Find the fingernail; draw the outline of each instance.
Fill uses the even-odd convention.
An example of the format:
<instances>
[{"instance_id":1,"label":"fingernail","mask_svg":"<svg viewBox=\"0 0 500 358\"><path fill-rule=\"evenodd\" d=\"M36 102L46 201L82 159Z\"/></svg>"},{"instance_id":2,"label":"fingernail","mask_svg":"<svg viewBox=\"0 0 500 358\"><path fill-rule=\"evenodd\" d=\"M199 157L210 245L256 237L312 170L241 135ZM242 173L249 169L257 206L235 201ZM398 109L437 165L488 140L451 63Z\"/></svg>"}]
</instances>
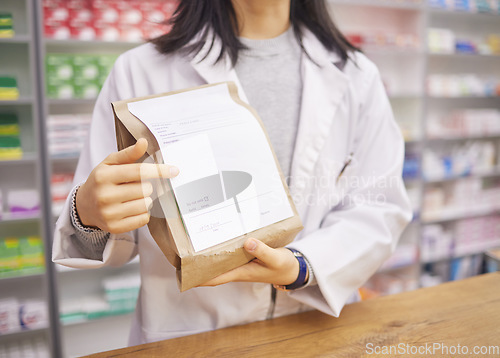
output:
<instances>
[{"instance_id":1,"label":"fingernail","mask_svg":"<svg viewBox=\"0 0 500 358\"><path fill-rule=\"evenodd\" d=\"M169 172L171 177L174 177L178 175L179 173L179 169L176 167L172 166L171 168L170 166Z\"/></svg>"},{"instance_id":2,"label":"fingernail","mask_svg":"<svg viewBox=\"0 0 500 358\"><path fill-rule=\"evenodd\" d=\"M246 244L246 247L248 251L253 251L255 250L257 246L257 242L253 239L249 239Z\"/></svg>"},{"instance_id":3,"label":"fingernail","mask_svg":"<svg viewBox=\"0 0 500 358\"><path fill-rule=\"evenodd\" d=\"M153 202L152 198L148 197L144 200L146 200L146 204L148 212L150 210L151 210L153 203Z\"/></svg>"}]
</instances>

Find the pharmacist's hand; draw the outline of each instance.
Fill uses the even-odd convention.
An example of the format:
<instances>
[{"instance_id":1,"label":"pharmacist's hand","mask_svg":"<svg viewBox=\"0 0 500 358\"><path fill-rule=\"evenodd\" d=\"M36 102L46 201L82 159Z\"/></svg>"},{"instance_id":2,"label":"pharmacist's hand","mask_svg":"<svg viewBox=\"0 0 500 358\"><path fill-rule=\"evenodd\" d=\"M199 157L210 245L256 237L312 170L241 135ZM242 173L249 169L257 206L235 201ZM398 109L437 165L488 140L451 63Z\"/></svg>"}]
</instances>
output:
<instances>
[{"instance_id":1,"label":"pharmacist's hand","mask_svg":"<svg viewBox=\"0 0 500 358\"><path fill-rule=\"evenodd\" d=\"M117 152L111 154L92 171L87 180L78 190L76 198L76 207L80 221L84 226L96 227L108 232L117 234L137 229L147 224L150 218L149 209L152 203L151 195L153 191L153 185L146 180L157 178L171 178L176 176L179 172L177 168L172 166L161 164L136 163L146 152L148 144L146 139L139 139L136 144Z\"/></svg>"},{"instance_id":2,"label":"pharmacist's hand","mask_svg":"<svg viewBox=\"0 0 500 358\"><path fill-rule=\"evenodd\" d=\"M291 251L285 248L274 249L256 239L250 238L243 244L246 251L255 257L255 259L246 264L221 275L205 283L201 286L215 286L231 282L258 282L269 283L279 285L288 285L292 283L297 279L299 272L299 264L297 259Z\"/></svg>"}]
</instances>

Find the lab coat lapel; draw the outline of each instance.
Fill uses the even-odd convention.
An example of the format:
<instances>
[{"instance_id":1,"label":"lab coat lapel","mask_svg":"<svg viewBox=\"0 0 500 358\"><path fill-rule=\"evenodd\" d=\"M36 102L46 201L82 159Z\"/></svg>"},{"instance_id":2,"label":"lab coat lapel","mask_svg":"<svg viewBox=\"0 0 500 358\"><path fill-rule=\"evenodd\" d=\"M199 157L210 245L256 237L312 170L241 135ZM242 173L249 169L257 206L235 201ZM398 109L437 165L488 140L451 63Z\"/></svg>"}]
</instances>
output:
<instances>
[{"instance_id":1,"label":"lab coat lapel","mask_svg":"<svg viewBox=\"0 0 500 358\"><path fill-rule=\"evenodd\" d=\"M249 102L230 60L229 56L225 55L223 59L217 62L216 61L220 53L221 44L219 39L217 37L211 47L211 41L207 41L200 52L191 60L191 65L196 71L208 84L229 81L235 82L238 88L238 93L241 99L247 103ZM211 34L209 34L207 38L211 39Z\"/></svg>"},{"instance_id":2,"label":"lab coat lapel","mask_svg":"<svg viewBox=\"0 0 500 358\"><path fill-rule=\"evenodd\" d=\"M345 100L345 94L348 88L348 77L334 64L340 60L339 56L326 50L316 37L310 31L306 30L303 39L304 47L311 58L304 55L302 63L303 93L302 98L300 120L291 171L290 190L295 202L299 215L303 216L307 209L307 194L311 189L316 178L313 177L315 165L318 161L320 153L326 142L339 105Z\"/></svg>"}]
</instances>

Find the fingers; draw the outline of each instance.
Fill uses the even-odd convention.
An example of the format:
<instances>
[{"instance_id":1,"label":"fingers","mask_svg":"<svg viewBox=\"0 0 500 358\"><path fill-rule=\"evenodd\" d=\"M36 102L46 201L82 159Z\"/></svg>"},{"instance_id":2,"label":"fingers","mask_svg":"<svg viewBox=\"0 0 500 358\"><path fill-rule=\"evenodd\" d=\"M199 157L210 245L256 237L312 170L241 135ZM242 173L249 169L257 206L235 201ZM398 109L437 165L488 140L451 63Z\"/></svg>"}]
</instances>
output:
<instances>
[{"instance_id":1,"label":"fingers","mask_svg":"<svg viewBox=\"0 0 500 358\"><path fill-rule=\"evenodd\" d=\"M231 282L262 282L271 283L272 275L269 274L271 271L256 260L254 260L244 265L227 272L218 276L203 284L202 286L215 286L220 285Z\"/></svg>"},{"instance_id":2,"label":"fingers","mask_svg":"<svg viewBox=\"0 0 500 358\"><path fill-rule=\"evenodd\" d=\"M104 161L105 164L112 165L134 163L143 156L146 152L148 145L147 139L140 138L135 144L120 151L110 154Z\"/></svg>"},{"instance_id":3,"label":"fingers","mask_svg":"<svg viewBox=\"0 0 500 358\"><path fill-rule=\"evenodd\" d=\"M149 213L145 213L138 215L134 216L125 218L121 220L111 222L111 223L102 229L109 232L113 234L118 234L135 230L147 224L148 224L150 217Z\"/></svg>"},{"instance_id":4,"label":"fingers","mask_svg":"<svg viewBox=\"0 0 500 358\"><path fill-rule=\"evenodd\" d=\"M143 198L151 196L153 192L153 185L149 182L142 182L140 183L128 183L122 184L115 186L113 191L108 191L108 193L104 195L108 202L126 202Z\"/></svg>"},{"instance_id":5,"label":"fingers","mask_svg":"<svg viewBox=\"0 0 500 358\"><path fill-rule=\"evenodd\" d=\"M119 220L130 217L148 213L150 207L152 203L152 199L149 197L145 197L147 198L143 198L122 203L114 205L107 207L103 213L103 217L107 222L111 222L115 220Z\"/></svg>"},{"instance_id":6,"label":"fingers","mask_svg":"<svg viewBox=\"0 0 500 358\"><path fill-rule=\"evenodd\" d=\"M244 247L246 251L254 256L264 264L271 267L276 266L279 256L276 251L276 250L272 248L260 241L253 238L250 238L245 242Z\"/></svg>"},{"instance_id":7,"label":"fingers","mask_svg":"<svg viewBox=\"0 0 500 358\"><path fill-rule=\"evenodd\" d=\"M102 188L97 192L98 198L98 203L104 206L140 199L147 197L152 195L153 191L153 185L149 182L144 182L142 183L126 183L112 186L108 185Z\"/></svg>"},{"instance_id":8,"label":"fingers","mask_svg":"<svg viewBox=\"0 0 500 358\"><path fill-rule=\"evenodd\" d=\"M164 164L136 163L132 164L124 164L111 167L107 169L113 171L111 181L117 184L132 182L139 182L143 180L162 178L172 178L178 175L179 171L177 167Z\"/></svg>"}]
</instances>

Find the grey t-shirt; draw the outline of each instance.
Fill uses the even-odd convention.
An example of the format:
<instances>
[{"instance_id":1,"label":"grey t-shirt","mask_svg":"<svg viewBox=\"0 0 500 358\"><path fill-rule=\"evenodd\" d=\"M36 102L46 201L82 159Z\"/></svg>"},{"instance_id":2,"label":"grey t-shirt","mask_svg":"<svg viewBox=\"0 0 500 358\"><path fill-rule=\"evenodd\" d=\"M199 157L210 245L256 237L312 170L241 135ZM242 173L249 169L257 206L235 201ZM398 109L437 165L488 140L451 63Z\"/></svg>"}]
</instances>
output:
<instances>
[{"instance_id":1,"label":"grey t-shirt","mask_svg":"<svg viewBox=\"0 0 500 358\"><path fill-rule=\"evenodd\" d=\"M292 160L299 121L302 95L301 58L301 48L294 35L291 26L288 31L275 38L262 40L252 40L244 38L239 39L248 49L240 51L235 69L241 84L251 106L255 108L264 123L284 175L287 179L290 174Z\"/></svg>"}]
</instances>

